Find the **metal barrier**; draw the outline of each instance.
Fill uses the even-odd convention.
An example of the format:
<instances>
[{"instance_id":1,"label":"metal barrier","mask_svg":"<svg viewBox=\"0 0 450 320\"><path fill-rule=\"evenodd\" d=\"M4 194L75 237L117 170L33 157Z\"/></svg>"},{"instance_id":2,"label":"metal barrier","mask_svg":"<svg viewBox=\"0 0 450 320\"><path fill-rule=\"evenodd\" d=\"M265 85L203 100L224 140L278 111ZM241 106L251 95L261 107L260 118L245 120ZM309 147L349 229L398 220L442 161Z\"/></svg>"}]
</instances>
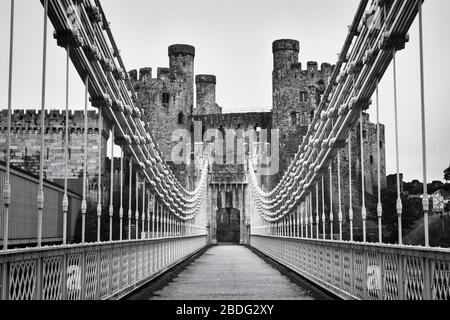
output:
<instances>
[{"instance_id":1,"label":"metal barrier","mask_svg":"<svg viewBox=\"0 0 450 320\"><path fill-rule=\"evenodd\" d=\"M328 291L344 299L379 300L450 300L450 249L431 248L381 244L345 242L291 238L257 235L251 235L251 246L280 263L291 269Z\"/></svg>"},{"instance_id":2,"label":"metal barrier","mask_svg":"<svg viewBox=\"0 0 450 320\"><path fill-rule=\"evenodd\" d=\"M1 300L83 300L116 299L124 296L155 277L166 271L186 258L205 247L207 240L205 235L196 235L170 238L124 241L37 248L0 252L0 293Z\"/></svg>"}]
</instances>

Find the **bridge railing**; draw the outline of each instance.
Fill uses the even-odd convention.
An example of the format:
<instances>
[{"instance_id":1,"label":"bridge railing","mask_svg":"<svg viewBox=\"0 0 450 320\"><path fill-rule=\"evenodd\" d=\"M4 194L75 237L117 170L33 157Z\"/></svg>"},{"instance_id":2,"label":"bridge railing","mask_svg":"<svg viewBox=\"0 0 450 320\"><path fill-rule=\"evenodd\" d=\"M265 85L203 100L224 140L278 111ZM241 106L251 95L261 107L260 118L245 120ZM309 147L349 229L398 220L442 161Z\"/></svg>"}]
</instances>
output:
<instances>
[{"instance_id":1,"label":"bridge railing","mask_svg":"<svg viewBox=\"0 0 450 320\"><path fill-rule=\"evenodd\" d=\"M92 300L120 298L174 266L179 262L200 250L206 245L206 235L181 236L169 238L94 243L75 245L35 248L23 250L11 250L0 253L0 300Z\"/></svg>"},{"instance_id":2,"label":"bridge railing","mask_svg":"<svg viewBox=\"0 0 450 320\"><path fill-rule=\"evenodd\" d=\"M349 299L376 300L450 300L450 250L448 249L378 244L323 240L304 239L263 235L252 235L250 240L252 246L278 262L297 272L306 278L342 298Z\"/></svg>"}]
</instances>

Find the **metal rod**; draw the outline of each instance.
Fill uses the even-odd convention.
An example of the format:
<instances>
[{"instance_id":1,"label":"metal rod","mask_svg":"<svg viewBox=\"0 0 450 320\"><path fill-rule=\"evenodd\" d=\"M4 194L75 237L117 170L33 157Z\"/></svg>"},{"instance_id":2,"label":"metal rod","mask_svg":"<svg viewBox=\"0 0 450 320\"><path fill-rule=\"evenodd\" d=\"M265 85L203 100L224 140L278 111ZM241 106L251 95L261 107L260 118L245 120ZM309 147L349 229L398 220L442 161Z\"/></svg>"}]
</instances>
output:
<instances>
[{"instance_id":1,"label":"metal rod","mask_svg":"<svg viewBox=\"0 0 450 320\"><path fill-rule=\"evenodd\" d=\"M81 208L82 216L82 243L85 244L85 229L87 206L86 196L87 178L87 156L88 142L87 138L88 132L88 122L87 120L88 116L87 109L88 105L89 85L89 77L86 73L85 80L85 97L84 120L84 148L83 173L83 191Z\"/></svg>"},{"instance_id":2,"label":"metal rod","mask_svg":"<svg viewBox=\"0 0 450 320\"><path fill-rule=\"evenodd\" d=\"M4 189L3 193L4 209L3 234L3 250L6 251L8 250L9 231L9 210L11 203L11 194L10 171L11 143L11 125L12 103L12 91L13 69L14 47L14 22L15 4L14 0L11 0L10 23L10 37L9 60L8 90L8 103L7 130L6 143L7 147L6 160L6 173Z\"/></svg>"},{"instance_id":3,"label":"metal rod","mask_svg":"<svg viewBox=\"0 0 450 320\"><path fill-rule=\"evenodd\" d=\"M41 124L40 147L40 163L39 182L39 186L37 200L38 217L37 232L37 247L41 247L42 243L42 223L44 204L44 188L43 184L44 176L44 155L45 121L46 88L47 47L47 32L48 18L47 20L48 12L48 0L44 0L44 21L43 44L43 52L42 75L42 90L41 113Z\"/></svg>"},{"instance_id":4,"label":"metal rod","mask_svg":"<svg viewBox=\"0 0 450 320\"><path fill-rule=\"evenodd\" d=\"M121 151L120 170L120 202L119 217L120 221L119 232L119 240L122 241L123 239L123 234L122 236L123 230L123 186L124 170L123 172L124 166L123 167L124 157L123 144L121 147Z\"/></svg>"},{"instance_id":5,"label":"metal rod","mask_svg":"<svg viewBox=\"0 0 450 320\"><path fill-rule=\"evenodd\" d=\"M351 137L351 129L349 132L348 144L349 160L349 209L350 237L350 241L354 242L353 241L354 239L353 236L353 214L352 193L352 164Z\"/></svg>"},{"instance_id":6,"label":"metal rod","mask_svg":"<svg viewBox=\"0 0 450 320\"><path fill-rule=\"evenodd\" d=\"M101 242L101 226L102 204L102 200L101 195L102 197L101 188L102 184L101 177L101 169L102 155L101 151L102 139L103 124L102 115L102 110L103 109L99 108L99 125L98 146L98 194L97 215L97 242Z\"/></svg>"},{"instance_id":7,"label":"metal rod","mask_svg":"<svg viewBox=\"0 0 450 320\"><path fill-rule=\"evenodd\" d=\"M364 159L364 152L363 121L363 113L361 109L360 111L360 141L361 163L361 179L362 201L362 205L361 212L363 228L363 242L367 242L366 233L366 219L367 215L365 203L365 180Z\"/></svg>"},{"instance_id":8,"label":"metal rod","mask_svg":"<svg viewBox=\"0 0 450 320\"><path fill-rule=\"evenodd\" d=\"M393 68L394 90L394 101L395 123L395 136L396 158L396 166L397 188L397 198L396 207L398 218L398 235L399 241L400 246L402 243L402 204L400 186L399 160L399 153L398 120L397 92L396 68L396 52L397 51L393 50Z\"/></svg>"},{"instance_id":9,"label":"metal rod","mask_svg":"<svg viewBox=\"0 0 450 320\"><path fill-rule=\"evenodd\" d=\"M332 163L330 163L329 173L330 175L330 190L329 188L330 202L330 239L333 240L334 238L334 222L333 203L333 193L332 174Z\"/></svg>"},{"instance_id":10,"label":"metal rod","mask_svg":"<svg viewBox=\"0 0 450 320\"><path fill-rule=\"evenodd\" d=\"M114 212L113 203L114 174L114 141L115 129L114 125L112 125L111 132L111 161L110 166L111 164L110 173L110 196L109 217L109 241L113 241L113 216Z\"/></svg>"},{"instance_id":11,"label":"metal rod","mask_svg":"<svg viewBox=\"0 0 450 320\"><path fill-rule=\"evenodd\" d=\"M145 196L146 192L145 185L146 184L145 179L143 179L142 184L142 216L141 214L142 222L141 220L142 224L141 229L142 235L141 237L143 240L144 236L143 236L145 233L145 219L146 215L145 208Z\"/></svg>"},{"instance_id":12,"label":"metal rod","mask_svg":"<svg viewBox=\"0 0 450 320\"><path fill-rule=\"evenodd\" d=\"M313 201L312 194L312 190L310 193L310 231L311 239L315 238L314 237L313 222L313 206L312 199Z\"/></svg>"},{"instance_id":13,"label":"metal rod","mask_svg":"<svg viewBox=\"0 0 450 320\"><path fill-rule=\"evenodd\" d=\"M342 228L343 218L342 208L341 197L341 174L340 170L341 164L341 154L339 149L337 156L337 165L338 185L338 203L339 207L338 211L339 231L339 240L342 241L343 239L343 232Z\"/></svg>"},{"instance_id":14,"label":"metal rod","mask_svg":"<svg viewBox=\"0 0 450 320\"><path fill-rule=\"evenodd\" d=\"M316 225L316 239L319 239L319 184L317 181L316 186L316 215L315 219Z\"/></svg>"},{"instance_id":15,"label":"metal rod","mask_svg":"<svg viewBox=\"0 0 450 320\"><path fill-rule=\"evenodd\" d=\"M430 246L429 239L429 223L428 219L429 203L429 199L427 187L427 154L426 131L426 123L425 104L424 67L423 39L423 28L422 5L422 0L418 0L419 18L419 32L420 54L420 71L421 93L421 115L422 147L423 175L423 202L424 220L424 224L425 246L428 247Z\"/></svg>"},{"instance_id":16,"label":"metal rod","mask_svg":"<svg viewBox=\"0 0 450 320\"><path fill-rule=\"evenodd\" d=\"M130 157L129 164L129 193L128 202L129 206L128 213L128 240L131 240L131 224L132 208L131 210L132 202L132 161L133 163L132 157Z\"/></svg>"},{"instance_id":17,"label":"metal rod","mask_svg":"<svg viewBox=\"0 0 450 320\"><path fill-rule=\"evenodd\" d=\"M70 51L70 47L68 44L66 47L66 99L65 103L66 103L65 107L66 111L65 124L65 133L64 156L64 192L62 204L63 214L63 245L67 244L67 220L68 204L69 206L67 193L68 185L67 177L68 171L68 160L69 138L69 73Z\"/></svg>"},{"instance_id":18,"label":"metal rod","mask_svg":"<svg viewBox=\"0 0 450 320\"><path fill-rule=\"evenodd\" d=\"M327 239L326 238L326 227L325 225L326 223L325 218L326 220L325 213L325 206L324 189L324 176L322 175L322 210L322 220L323 236L323 240Z\"/></svg>"},{"instance_id":19,"label":"metal rod","mask_svg":"<svg viewBox=\"0 0 450 320\"><path fill-rule=\"evenodd\" d=\"M377 128L377 176L378 190L377 194L378 200L377 206L378 228L378 233L379 243L382 243L382 214L381 191L381 153L380 148L381 150L380 139L380 131L379 108L379 84L377 78L376 83L376 106Z\"/></svg>"},{"instance_id":20,"label":"metal rod","mask_svg":"<svg viewBox=\"0 0 450 320\"><path fill-rule=\"evenodd\" d=\"M301 210L304 208L304 202L302 202L299 208L300 208L300 227L301 225L300 230L301 230L300 237L302 238L304 237L303 222L303 211L305 210Z\"/></svg>"},{"instance_id":21,"label":"metal rod","mask_svg":"<svg viewBox=\"0 0 450 320\"><path fill-rule=\"evenodd\" d=\"M137 170L135 176L136 176L135 185L135 206L136 204L135 213L135 239L139 239L139 174Z\"/></svg>"},{"instance_id":22,"label":"metal rod","mask_svg":"<svg viewBox=\"0 0 450 320\"><path fill-rule=\"evenodd\" d=\"M156 214L157 206L156 199L155 195L152 195L153 203L152 221L152 238L155 238L156 234L155 233L155 228Z\"/></svg>"},{"instance_id":23,"label":"metal rod","mask_svg":"<svg viewBox=\"0 0 450 320\"><path fill-rule=\"evenodd\" d=\"M149 191L147 198L148 203L147 204L147 239L151 238L150 237L150 222L151 216L150 218L151 210L151 195Z\"/></svg>"}]
</instances>

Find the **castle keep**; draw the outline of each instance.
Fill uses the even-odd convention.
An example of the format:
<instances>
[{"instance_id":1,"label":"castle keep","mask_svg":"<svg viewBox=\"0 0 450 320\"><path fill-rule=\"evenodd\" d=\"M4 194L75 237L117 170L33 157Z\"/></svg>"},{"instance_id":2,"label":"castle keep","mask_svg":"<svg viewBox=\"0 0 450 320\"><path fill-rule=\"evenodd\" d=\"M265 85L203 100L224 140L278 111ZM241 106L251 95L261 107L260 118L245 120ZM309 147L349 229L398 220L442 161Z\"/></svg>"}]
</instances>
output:
<instances>
[{"instance_id":1,"label":"castle keep","mask_svg":"<svg viewBox=\"0 0 450 320\"><path fill-rule=\"evenodd\" d=\"M203 133L213 129L221 133L218 143L223 146L223 161L211 165L208 196L212 199L210 222L211 234L221 240L245 242L249 205L246 176L246 163L238 163L233 150L224 147L231 142L237 150L239 140L244 141L244 153L249 156L249 140L241 135L250 129L257 133L256 142L261 142L270 147L272 129L279 129L279 173L271 176L263 175L258 176L262 188L267 191L273 188L293 159L314 116L329 81L333 66L327 63L307 62L305 68L299 60L300 46L297 40L284 39L273 42L272 111L224 114L216 99L216 77L212 75L194 75L195 47L176 43L168 48L169 68L159 67L154 78L150 67L130 71L129 75L144 113L145 120L149 123L154 137L166 160L181 183L188 188L193 188L199 176L195 163L204 157L197 147L204 145ZM39 151L40 112L29 111L15 111L12 117L12 164L37 175L39 169ZM50 180L64 179L64 136L65 112L46 112L45 166L45 177ZM376 193L378 187L377 176L378 169L376 125L370 122L368 114L363 114L363 138L365 177L365 189L369 198ZM82 147L84 113L78 112L70 113L69 162L69 179L77 180L82 176L83 164L83 152ZM88 112L88 175L94 179L98 171L99 116L97 112ZM361 198L360 125L352 129L352 166L353 204L359 203ZM341 151L341 181L343 212L347 221L349 204L348 155L348 146ZM186 147L185 163L175 163L172 158L172 150L181 142L172 136L180 129L188 132L191 138ZM109 129L104 122L101 143L103 159L102 166L103 176L107 176L106 145L109 136ZM384 126L381 124L381 188L386 186L384 139ZM6 110L0 114L0 127L3 133L0 138L1 160L5 159ZM337 164L332 164L333 194L337 194ZM234 225L234 231L226 233L221 225ZM260 136L259 131L268 130L268 136ZM338 200L336 195L333 200L333 207L337 208ZM325 186L325 193L329 195L329 182ZM355 209L355 221L359 217ZM194 94L196 94L196 104L194 107ZM328 173L325 179L329 181Z\"/></svg>"}]
</instances>

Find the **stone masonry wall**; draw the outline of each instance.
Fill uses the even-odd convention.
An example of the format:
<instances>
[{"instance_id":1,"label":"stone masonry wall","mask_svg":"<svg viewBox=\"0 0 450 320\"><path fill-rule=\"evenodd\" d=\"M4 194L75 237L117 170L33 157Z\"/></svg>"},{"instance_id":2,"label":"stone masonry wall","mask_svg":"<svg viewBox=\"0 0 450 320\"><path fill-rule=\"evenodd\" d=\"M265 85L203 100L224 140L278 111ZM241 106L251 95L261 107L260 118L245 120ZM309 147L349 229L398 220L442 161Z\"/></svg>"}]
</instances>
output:
<instances>
[{"instance_id":1,"label":"stone masonry wall","mask_svg":"<svg viewBox=\"0 0 450 320\"><path fill-rule=\"evenodd\" d=\"M11 164L35 175L39 175L40 149L40 111L30 110L16 110L12 115L11 148ZM44 172L45 178L51 181L64 178L65 112L57 111L47 111L45 122L44 155ZM69 148L68 175L69 179L78 179L82 176L84 159L84 111L69 112ZM98 173L98 113L91 110L88 114L88 156L87 171L88 177L95 177ZM0 160L6 161L7 110L3 110L0 115ZM104 130L101 145L103 155L105 155L108 135ZM104 175L104 159L101 169Z\"/></svg>"}]
</instances>

